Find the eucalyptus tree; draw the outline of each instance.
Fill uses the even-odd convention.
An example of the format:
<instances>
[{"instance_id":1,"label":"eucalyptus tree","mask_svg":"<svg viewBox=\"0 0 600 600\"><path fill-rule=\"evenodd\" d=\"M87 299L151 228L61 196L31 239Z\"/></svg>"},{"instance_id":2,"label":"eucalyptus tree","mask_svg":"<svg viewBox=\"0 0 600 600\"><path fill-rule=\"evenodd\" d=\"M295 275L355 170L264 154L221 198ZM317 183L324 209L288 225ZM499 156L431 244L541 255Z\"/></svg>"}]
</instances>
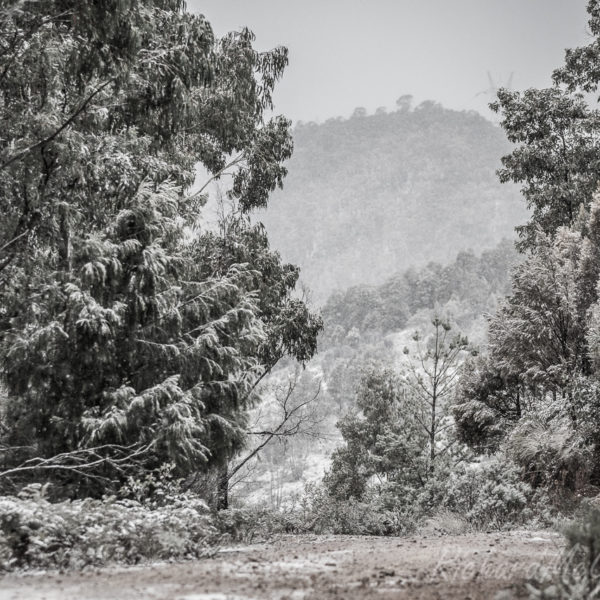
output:
<instances>
[{"instance_id":1,"label":"eucalyptus tree","mask_svg":"<svg viewBox=\"0 0 600 600\"><path fill-rule=\"evenodd\" d=\"M593 38L589 45L567 50L564 65L553 73L554 86L547 89L530 89L523 92L514 92L504 89L498 91L498 100L490 106L502 116L501 124L510 141L517 145L514 151L503 159L503 167L499 172L502 181L513 181L522 185L522 191L528 206L532 210L530 222L517 228L521 238L520 249L535 249L538 228L552 236L560 226L572 226L577 218L580 206L588 207L600 181L600 112L590 95L597 92L600 79L600 1L590 0L588 4L589 26Z\"/></svg>"}]
</instances>

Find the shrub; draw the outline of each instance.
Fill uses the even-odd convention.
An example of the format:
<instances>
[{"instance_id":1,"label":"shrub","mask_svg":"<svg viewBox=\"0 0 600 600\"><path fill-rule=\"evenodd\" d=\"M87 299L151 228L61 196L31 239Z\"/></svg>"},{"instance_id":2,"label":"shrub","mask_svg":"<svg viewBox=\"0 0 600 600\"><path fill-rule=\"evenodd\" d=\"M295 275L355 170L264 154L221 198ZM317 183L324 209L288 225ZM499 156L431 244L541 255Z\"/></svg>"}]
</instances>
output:
<instances>
[{"instance_id":1,"label":"shrub","mask_svg":"<svg viewBox=\"0 0 600 600\"><path fill-rule=\"evenodd\" d=\"M552 519L547 498L542 490L536 490L526 482L521 481L518 468L500 454L482 463L465 466L461 472L450 474L444 484L443 496L440 501L440 506L462 515L474 529L503 529L530 523L536 519L541 525L548 525Z\"/></svg>"},{"instance_id":2,"label":"shrub","mask_svg":"<svg viewBox=\"0 0 600 600\"><path fill-rule=\"evenodd\" d=\"M301 533L309 531L310 527L303 519L301 514L293 510L288 511L259 507L245 507L241 508L231 508L219 511L215 516L215 525L218 531L232 541L249 543L258 539L270 539L273 535L291 533Z\"/></svg>"},{"instance_id":3,"label":"shrub","mask_svg":"<svg viewBox=\"0 0 600 600\"><path fill-rule=\"evenodd\" d=\"M539 419L530 418L525 420L516 427L508 439L507 452L512 459L521 469L523 478L534 486L544 486L559 491L575 491L587 483L593 466L593 447L587 444L579 433L575 432L570 424L561 419L554 422L547 423Z\"/></svg>"},{"instance_id":4,"label":"shrub","mask_svg":"<svg viewBox=\"0 0 600 600\"><path fill-rule=\"evenodd\" d=\"M7 570L17 567L54 568L79 568L89 565L98 566L113 562L129 564L152 559L195 558L209 554L217 539L217 534L205 503L198 498L181 494L177 499L171 498L168 505L151 507L134 500L118 500L114 498L77 500L51 503L44 499L42 486L30 486L17 497L0 496L0 569Z\"/></svg>"},{"instance_id":5,"label":"shrub","mask_svg":"<svg viewBox=\"0 0 600 600\"><path fill-rule=\"evenodd\" d=\"M563 563L560 581L561 587L569 594L569 598L579 597L584 598L600 598L600 510L596 508L591 508L580 521L574 523L566 529L565 534L568 544L566 559Z\"/></svg>"},{"instance_id":6,"label":"shrub","mask_svg":"<svg viewBox=\"0 0 600 600\"><path fill-rule=\"evenodd\" d=\"M390 494L380 494L374 489L361 500L355 498L341 499L332 496L322 486L307 486L301 505L300 519L306 528L319 533L366 535L399 535L414 531L416 523L412 508L408 508L401 500L392 504Z\"/></svg>"}]
</instances>

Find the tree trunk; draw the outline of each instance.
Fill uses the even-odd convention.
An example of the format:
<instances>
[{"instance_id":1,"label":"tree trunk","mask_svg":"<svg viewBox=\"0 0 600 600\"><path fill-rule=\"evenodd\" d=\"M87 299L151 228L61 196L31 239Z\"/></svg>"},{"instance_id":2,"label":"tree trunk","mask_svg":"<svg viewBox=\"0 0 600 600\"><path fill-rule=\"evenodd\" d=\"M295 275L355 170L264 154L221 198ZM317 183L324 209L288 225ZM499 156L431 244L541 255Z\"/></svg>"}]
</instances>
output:
<instances>
[{"instance_id":1,"label":"tree trunk","mask_svg":"<svg viewBox=\"0 0 600 600\"><path fill-rule=\"evenodd\" d=\"M430 458L429 473L430 477L433 477L435 472L435 464L434 466L436 456L435 447L435 426L434 422L435 416L435 407L432 412L432 427L430 435Z\"/></svg>"},{"instance_id":2,"label":"tree trunk","mask_svg":"<svg viewBox=\"0 0 600 600\"><path fill-rule=\"evenodd\" d=\"M59 260L60 268L64 271L68 273L71 271L71 235L69 219L68 208L62 203L59 207L59 220L60 236L58 248Z\"/></svg>"},{"instance_id":3,"label":"tree trunk","mask_svg":"<svg viewBox=\"0 0 600 600\"><path fill-rule=\"evenodd\" d=\"M219 467L217 486L217 501L216 506L217 510L226 510L229 506L229 498L228 494L229 484L228 464L226 462L223 466Z\"/></svg>"},{"instance_id":4,"label":"tree trunk","mask_svg":"<svg viewBox=\"0 0 600 600\"><path fill-rule=\"evenodd\" d=\"M436 437L436 421L437 387L437 381L434 379L433 387L431 409L431 421L429 437L430 437L430 457L429 474L430 478L433 478L435 471L435 465L436 451L435 447ZM435 368L437 372L437 363Z\"/></svg>"}]
</instances>

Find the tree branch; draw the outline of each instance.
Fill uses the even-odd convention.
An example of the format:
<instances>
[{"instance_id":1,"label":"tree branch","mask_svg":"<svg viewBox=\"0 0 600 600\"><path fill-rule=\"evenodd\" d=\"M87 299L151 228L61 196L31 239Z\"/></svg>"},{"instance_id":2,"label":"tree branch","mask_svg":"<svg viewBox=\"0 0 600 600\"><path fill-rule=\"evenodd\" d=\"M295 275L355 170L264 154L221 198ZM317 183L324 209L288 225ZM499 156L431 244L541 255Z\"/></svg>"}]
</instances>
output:
<instances>
[{"instance_id":1,"label":"tree branch","mask_svg":"<svg viewBox=\"0 0 600 600\"><path fill-rule=\"evenodd\" d=\"M0 165L0 170L5 169L13 163L21 159L29 153L36 149L44 146L52 141L74 121L85 109L94 98L110 84L114 82L114 77L103 84L89 95L63 124L56 130L52 134L19 152Z\"/></svg>"}]
</instances>

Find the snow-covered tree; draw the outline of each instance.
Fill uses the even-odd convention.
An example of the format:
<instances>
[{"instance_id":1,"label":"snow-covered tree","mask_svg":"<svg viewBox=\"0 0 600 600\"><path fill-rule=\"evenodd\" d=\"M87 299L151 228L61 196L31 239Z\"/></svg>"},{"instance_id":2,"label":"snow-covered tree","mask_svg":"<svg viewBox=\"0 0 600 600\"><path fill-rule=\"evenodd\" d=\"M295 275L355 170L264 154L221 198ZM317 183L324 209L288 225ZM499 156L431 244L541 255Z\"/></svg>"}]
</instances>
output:
<instances>
[{"instance_id":1,"label":"snow-covered tree","mask_svg":"<svg viewBox=\"0 0 600 600\"><path fill-rule=\"evenodd\" d=\"M187 13L181 0L75 2L70 0L0 3L0 226L0 335L1 377L9 392L4 420L9 443L29 447L28 455L47 457L98 447L94 477L121 478L111 453L128 447L136 455L136 465L149 469L167 460L176 463L179 475L228 460L242 442L246 408L253 402L256 380L285 354L304 361L314 353L320 320L291 295L299 274L295 267L282 264L260 227L251 225L247 215L255 208L265 206L270 192L282 184L292 147L288 121L282 117L266 118L274 87L288 61L284 47L262 53L253 50L253 35L245 29L217 40L204 16ZM215 178L231 175L229 195L238 209L230 227L218 234L204 232L200 218L205 195L190 193L198 162ZM76 471L71 463L65 471L71 479Z\"/></svg>"}]
</instances>

